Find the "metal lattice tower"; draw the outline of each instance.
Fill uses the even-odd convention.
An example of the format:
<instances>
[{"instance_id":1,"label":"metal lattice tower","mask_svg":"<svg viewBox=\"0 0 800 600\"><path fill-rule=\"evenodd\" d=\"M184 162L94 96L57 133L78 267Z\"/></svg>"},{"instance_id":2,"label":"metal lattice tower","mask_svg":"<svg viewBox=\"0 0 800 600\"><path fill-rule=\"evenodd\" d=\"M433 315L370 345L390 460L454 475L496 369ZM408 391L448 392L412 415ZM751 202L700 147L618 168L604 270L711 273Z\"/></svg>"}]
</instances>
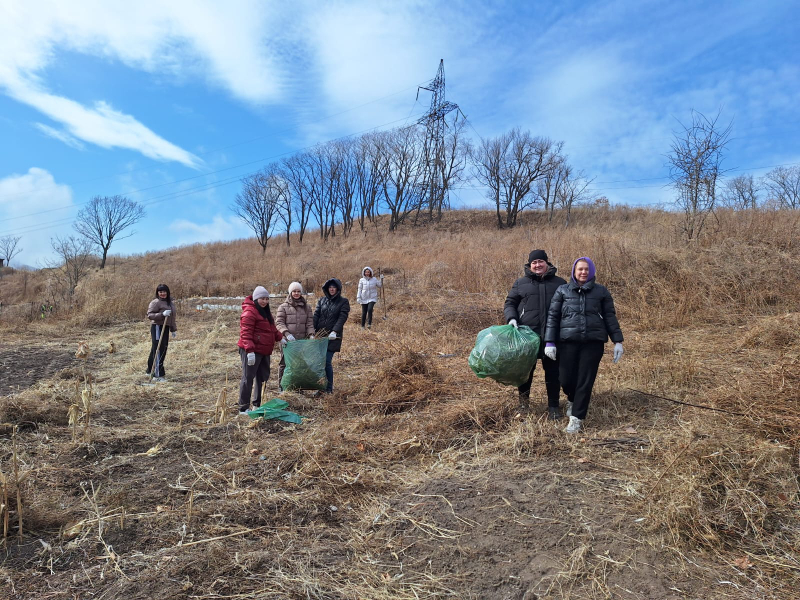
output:
<instances>
[{"instance_id":1,"label":"metal lattice tower","mask_svg":"<svg viewBox=\"0 0 800 600\"><path fill-rule=\"evenodd\" d=\"M444 135L447 128L446 116L453 111L460 110L457 104L447 101L445 97L445 80L443 60L441 58L436 77L426 86L419 86L417 92L417 100L421 89L432 92L430 107L427 113L418 119L417 124L425 126L426 132L424 148L425 154L425 171L423 179L423 197L421 205L426 205L432 219L435 213L437 219L441 217L442 210L449 207L449 196L446 184L444 171L445 165L445 150Z\"/></svg>"}]
</instances>

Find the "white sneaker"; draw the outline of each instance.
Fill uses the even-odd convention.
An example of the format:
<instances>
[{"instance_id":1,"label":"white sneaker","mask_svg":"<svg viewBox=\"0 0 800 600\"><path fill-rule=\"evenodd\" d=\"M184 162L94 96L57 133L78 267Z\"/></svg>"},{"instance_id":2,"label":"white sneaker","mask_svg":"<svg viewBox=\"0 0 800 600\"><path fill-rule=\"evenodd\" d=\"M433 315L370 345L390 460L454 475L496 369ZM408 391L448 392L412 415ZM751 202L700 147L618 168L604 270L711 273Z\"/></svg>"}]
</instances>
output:
<instances>
[{"instance_id":1,"label":"white sneaker","mask_svg":"<svg viewBox=\"0 0 800 600\"><path fill-rule=\"evenodd\" d=\"M582 426L583 420L576 418L578 417L570 416L569 422L566 428L565 427L565 432L571 434L576 434L580 431Z\"/></svg>"},{"instance_id":2,"label":"white sneaker","mask_svg":"<svg viewBox=\"0 0 800 600\"><path fill-rule=\"evenodd\" d=\"M239 411L239 415L241 416L245 416L249 415L250 410L245 410L247 411Z\"/></svg>"},{"instance_id":3,"label":"white sneaker","mask_svg":"<svg viewBox=\"0 0 800 600\"><path fill-rule=\"evenodd\" d=\"M567 401L566 406L566 414L569 418L570 417L572 416L572 412L573 402L569 401Z\"/></svg>"},{"instance_id":4,"label":"white sneaker","mask_svg":"<svg viewBox=\"0 0 800 600\"><path fill-rule=\"evenodd\" d=\"M165 377L155 377L154 380L156 382L165 382L167 381Z\"/></svg>"}]
</instances>

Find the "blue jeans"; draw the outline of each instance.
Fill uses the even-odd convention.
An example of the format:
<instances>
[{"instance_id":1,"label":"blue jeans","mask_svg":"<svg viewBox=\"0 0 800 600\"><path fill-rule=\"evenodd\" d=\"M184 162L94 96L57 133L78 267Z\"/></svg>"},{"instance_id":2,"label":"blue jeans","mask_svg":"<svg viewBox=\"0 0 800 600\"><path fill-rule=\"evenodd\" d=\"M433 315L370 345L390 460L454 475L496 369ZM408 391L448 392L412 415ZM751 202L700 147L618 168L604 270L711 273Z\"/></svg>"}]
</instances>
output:
<instances>
[{"instance_id":1,"label":"blue jeans","mask_svg":"<svg viewBox=\"0 0 800 600\"><path fill-rule=\"evenodd\" d=\"M326 357L325 370L327 380L327 384L326 393L332 393L333 389L333 371L332 360L335 352L327 349Z\"/></svg>"}]
</instances>

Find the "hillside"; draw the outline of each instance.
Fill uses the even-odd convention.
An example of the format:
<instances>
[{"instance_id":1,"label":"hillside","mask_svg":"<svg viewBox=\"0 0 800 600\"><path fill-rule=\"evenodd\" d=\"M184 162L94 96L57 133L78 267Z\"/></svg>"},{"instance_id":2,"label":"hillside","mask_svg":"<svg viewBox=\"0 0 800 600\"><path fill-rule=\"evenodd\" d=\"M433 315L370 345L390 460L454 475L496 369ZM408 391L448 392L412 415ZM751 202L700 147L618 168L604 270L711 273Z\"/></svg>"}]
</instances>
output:
<instances>
[{"instance_id":1,"label":"hillside","mask_svg":"<svg viewBox=\"0 0 800 600\"><path fill-rule=\"evenodd\" d=\"M794 598L800 582L800 279L800 215L788 212L722 213L707 237L692 246L680 241L674 213L622 209L577 211L568 229L531 213L513 230L496 230L491 212L451 211L441 223L389 233L378 227L323 242L310 233L302 244L271 240L264 255L252 240L194 246L117 259L79 284L71 311L64 300L43 320L36 311L48 292L48 273L7 272L1 280L0 460L7 525L0 589L3 598L558 598ZM563 275L582 254L596 259L598 279L612 291L625 338L625 356L614 366L606 348L584 434L567 438L563 423L546 422L543 374L536 370L529 418L516 417L516 390L474 376L466 362L479 329L501 322L504 297L533 248L544 248ZM258 283L281 295L293 279L315 291L327 277L338 276L353 305L359 272L365 264L386 273L386 302L377 306L374 329L361 332L355 309L345 328L342 354L335 359L336 391L330 398L277 391L277 349L266 391L309 419L302 425L255 421L235 414L239 374L237 311L196 311L197 297L248 295ZM166 383L141 387L150 340L142 314L161 281L180 299L177 339L169 345ZM89 422L71 409L89 380L92 396ZM74 357L83 339L92 351L85 361Z\"/></svg>"}]
</instances>

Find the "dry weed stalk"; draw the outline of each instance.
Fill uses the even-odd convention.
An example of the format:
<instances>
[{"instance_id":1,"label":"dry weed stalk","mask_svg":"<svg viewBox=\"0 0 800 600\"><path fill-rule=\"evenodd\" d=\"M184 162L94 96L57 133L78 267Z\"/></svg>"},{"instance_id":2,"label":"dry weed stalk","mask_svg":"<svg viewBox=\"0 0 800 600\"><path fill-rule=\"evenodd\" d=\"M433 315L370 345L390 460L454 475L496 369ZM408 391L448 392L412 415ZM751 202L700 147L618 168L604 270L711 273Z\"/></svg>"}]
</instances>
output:
<instances>
[{"instance_id":1,"label":"dry weed stalk","mask_svg":"<svg viewBox=\"0 0 800 600\"><path fill-rule=\"evenodd\" d=\"M23 507L21 495L21 483L19 473L17 441L18 426L14 425L12 432L12 439L13 467L14 479L16 490L17 511L18 521L18 537L21 542L23 535Z\"/></svg>"}]
</instances>

